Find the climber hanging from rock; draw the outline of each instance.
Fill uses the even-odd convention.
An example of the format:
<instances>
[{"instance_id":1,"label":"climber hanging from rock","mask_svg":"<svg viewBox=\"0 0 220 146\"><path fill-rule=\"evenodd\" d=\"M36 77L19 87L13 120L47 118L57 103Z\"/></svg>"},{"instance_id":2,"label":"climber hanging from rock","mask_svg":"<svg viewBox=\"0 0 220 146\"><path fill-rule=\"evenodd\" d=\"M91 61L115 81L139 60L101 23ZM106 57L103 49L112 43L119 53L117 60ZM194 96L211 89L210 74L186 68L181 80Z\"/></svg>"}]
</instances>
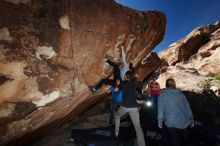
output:
<instances>
[{"instance_id":1,"label":"climber hanging from rock","mask_svg":"<svg viewBox=\"0 0 220 146\"><path fill-rule=\"evenodd\" d=\"M105 78L100 80L97 85L93 87L89 86L90 90L94 93L104 84L105 85L109 85L111 86L110 91L111 89L112 98L111 109L109 121L109 125L111 125L114 123L114 119L115 111L118 106L121 102L122 98L122 90L117 90L119 91L115 92L115 87L119 85L122 80L123 75L124 77L125 72L129 70L128 64L127 64L126 60L126 56L123 48L121 48L122 54L122 59L120 67L119 66L117 63L116 58L114 58L108 55L105 56L105 61L114 68L113 71L113 79Z\"/></svg>"},{"instance_id":2,"label":"climber hanging from rock","mask_svg":"<svg viewBox=\"0 0 220 146\"><path fill-rule=\"evenodd\" d=\"M116 63L116 59L111 60L110 56L106 55L105 58L105 62L106 62L114 68L113 75L113 79L109 79L108 77L100 80L96 86L94 87L90 87L91 91L94 93L104 84L106 85L115 86L117 80L121 81L122 79L120 74L120 70L118 64Z\"/></svg>"},{"instance_id":3,"label":"climber hanging from rock","mask_svg":"<svg viewBox=\"0 0 220 146\"><path fill-rule=\"evenodd\" d=\"M112 99L110 115L109 121L109 125L112 125L113 124L115 111L118 105L119 104L120 104L122 97L121 99L122 95L122 91L120 90L117 92L115 92L115 85L116 87L118 83L119 84L122 79L121 80L120 71L118 64L113 61L111 61L109 56L107 55L106 54L105 61L108 63L114 68L113 79L105 78L100 81L95 87L90 87L90 89L94 94L103 84L108 85L112 86L111 87L110 90L111 88Z\"/></svg>"},{"instance_id":4,"label":"climber hanging from rock","mask_svg":"<svg viewBox=\"0 0 220 146\"><path fill-rule=\"evenodd\" d=\"M107 85L115 86L117 80L121 81L125 74L129 69L129 67L127 63L126 58L125 52L123 48L121 48L122 54L122 58L120 67L117 62L116 58L114 58L108 55L105 56L105 61L114 68L113 75L113 79L109 79L108 77L103 79L100 80L102 81L99 81L97 85L93 87L89 86L91 91L94 93L104 84Z\"/></svg>"}]
</instances>

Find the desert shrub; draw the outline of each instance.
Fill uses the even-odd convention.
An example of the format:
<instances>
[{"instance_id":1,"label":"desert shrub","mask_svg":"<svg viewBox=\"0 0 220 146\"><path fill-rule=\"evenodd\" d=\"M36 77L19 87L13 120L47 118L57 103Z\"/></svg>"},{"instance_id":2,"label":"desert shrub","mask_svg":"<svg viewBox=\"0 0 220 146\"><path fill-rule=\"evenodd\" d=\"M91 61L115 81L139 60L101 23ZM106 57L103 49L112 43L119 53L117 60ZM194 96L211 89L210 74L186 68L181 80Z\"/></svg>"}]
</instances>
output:
<instances>
[{"instance_id":1,"label":"desert shrub","mask_svg":"<svg viewBox=\"0 0 220 146\"><path fill-rule=\"evenodd\" d=\"M214 73L210 72L206 75L209 77L215 77L217 75Z\"/></svg>"},{"instance_id":2,"label":"desert shrub","mask_svg":"<svg viewBox=\"0 0 220 146\"><path fill-rule=\"evenodd\" d=\"M209 77L211 77L215 79L216 80L220 80L220 74L210 72L206 75Z\"/></svg>"},{"instance_id":3,"label":"desert shrub","mask_svg":"<svg viewBox=\"0 0 220 146\"><path fill-rule=\"evenodd\" d=\"M209 89L212 85L210 81L206 81L202 83L203 88L208 88Z\"/></svg>"},{"instance_id":4,"label":"desert shrub","mask_svg":"<svg viewBox=\"0 0 220 146\"><path fill-rule=\"evenodd\" d=\"M220 74L215 76L215 80L219 80L220 82Z\"/></svg>"},{"instance_id":5,"label":"desert shrub","mask_svg":"<svg viewBox=\"0 0 220 146\"><path fill-rule=\"evenodd\" d=\"M217 86L215 85L219 86L220 81L219 83L220 79L220 74L209 72L207 75L207 77L212 77L208 79L210 80L206 80L206 81L202 83L203 88L210 88L212 86Z\"/></svg>"}]
</instances>

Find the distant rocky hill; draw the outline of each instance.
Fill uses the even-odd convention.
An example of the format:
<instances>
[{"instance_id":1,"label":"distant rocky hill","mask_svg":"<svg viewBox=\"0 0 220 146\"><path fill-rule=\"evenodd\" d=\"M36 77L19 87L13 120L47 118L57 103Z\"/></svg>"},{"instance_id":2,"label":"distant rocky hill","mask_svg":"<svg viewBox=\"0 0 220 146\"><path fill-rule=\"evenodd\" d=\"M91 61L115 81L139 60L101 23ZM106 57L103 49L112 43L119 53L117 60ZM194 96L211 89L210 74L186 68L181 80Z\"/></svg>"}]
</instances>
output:
<instances>
[{"instance_id":1,"label":"distant rocky hill","mask_svg":"<svg viewBox=\"0 0 220 146\"><path fill-rule=\"evenodd\" d=\"M163 51L159 53L160 58L165 60L167 61L169 65L174 65L177 63L181 62L185 63L189 61L194 62L195 64L195 60L199 60L201 64L193 66L197 69L201 70L205 69L203 68L202 67L205 62L201 61L204 59L207 59L207 57L212 57L209 59L214 61L214 56L218 55L218 50L220 49L216 49L220 46L219 40L220 28L220 20L213 25L210 25L204 26L197 28L187 35L187 36L172 44L166 49ZM213 70L213 72L220 72L219 66L218 66L217 70ZM209 70L214 68L212 66ZM214 54L213 55L213 56L210 55ZM205 66L209 67L206 65L205 65Z\"/></svg>"},{"instance_id":2,"label":"distant rocky hill","mask_svg":"<svg viewBox=\"0 0 220 146\"><path fill-rule=\"evenodd\" d=\"M159 80L163 87L166 78L170 77L174 78L177 82L177 84L181 89L185 90L189 90L198 92L202 92L204 88L210 88L215 91L217 96L219 96L220 84L220 21L218 21L213 25L209 25L200 27L194 30L184 38L172 44L165 50L159 53L159 57L166 62L167 62L168 66L161 68L162 74Z\"/></svg>"}]
</instances>

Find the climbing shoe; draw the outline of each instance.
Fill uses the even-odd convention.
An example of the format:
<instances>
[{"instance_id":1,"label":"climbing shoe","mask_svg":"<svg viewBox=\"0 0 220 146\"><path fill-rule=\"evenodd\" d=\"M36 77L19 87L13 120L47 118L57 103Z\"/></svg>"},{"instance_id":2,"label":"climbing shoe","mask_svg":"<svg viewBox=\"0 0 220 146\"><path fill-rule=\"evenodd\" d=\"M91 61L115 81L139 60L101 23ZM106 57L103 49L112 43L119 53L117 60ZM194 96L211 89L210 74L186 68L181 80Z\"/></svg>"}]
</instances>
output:
<instances>
[{"instance_id":1,"label":"climbing shoe","mask_svg":"<svg viewBox=\"0 0 220 146\"><path fill-rule=\"evenodd\" d=\"M95 94L96 90L94 87L89 86L89 88L93 94L94 92Z\"/></svg>"}]
</instances>

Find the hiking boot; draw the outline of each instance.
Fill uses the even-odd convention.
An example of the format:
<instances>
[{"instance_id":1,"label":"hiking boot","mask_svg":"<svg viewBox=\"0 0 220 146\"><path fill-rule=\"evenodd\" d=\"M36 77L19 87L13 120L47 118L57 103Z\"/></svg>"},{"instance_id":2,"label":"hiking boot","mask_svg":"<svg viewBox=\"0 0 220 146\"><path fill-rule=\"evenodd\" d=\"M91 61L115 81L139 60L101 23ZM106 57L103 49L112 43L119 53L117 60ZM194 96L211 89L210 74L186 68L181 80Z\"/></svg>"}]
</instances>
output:
<instances>
[{"instance_id":1,"label":"hiking boot","mask_svg":"<svg viewBox=\"0 0 220 146\"><path fill-rule=\"evenodd\" d=\"M95 94L96 90L94 87L89 86L89 88L93 94L94 92Z\"/></svg>"},{"instance_id":2,"label":"hiking boot","mask_svg":"<svg viewBox=\"0 0 220 146\"><path fill-rule=\"evenodd\" d=\"M112 131L111 136L112 138L116 139L120 136L119 135Z\"/></svg>"}]
</instances>

